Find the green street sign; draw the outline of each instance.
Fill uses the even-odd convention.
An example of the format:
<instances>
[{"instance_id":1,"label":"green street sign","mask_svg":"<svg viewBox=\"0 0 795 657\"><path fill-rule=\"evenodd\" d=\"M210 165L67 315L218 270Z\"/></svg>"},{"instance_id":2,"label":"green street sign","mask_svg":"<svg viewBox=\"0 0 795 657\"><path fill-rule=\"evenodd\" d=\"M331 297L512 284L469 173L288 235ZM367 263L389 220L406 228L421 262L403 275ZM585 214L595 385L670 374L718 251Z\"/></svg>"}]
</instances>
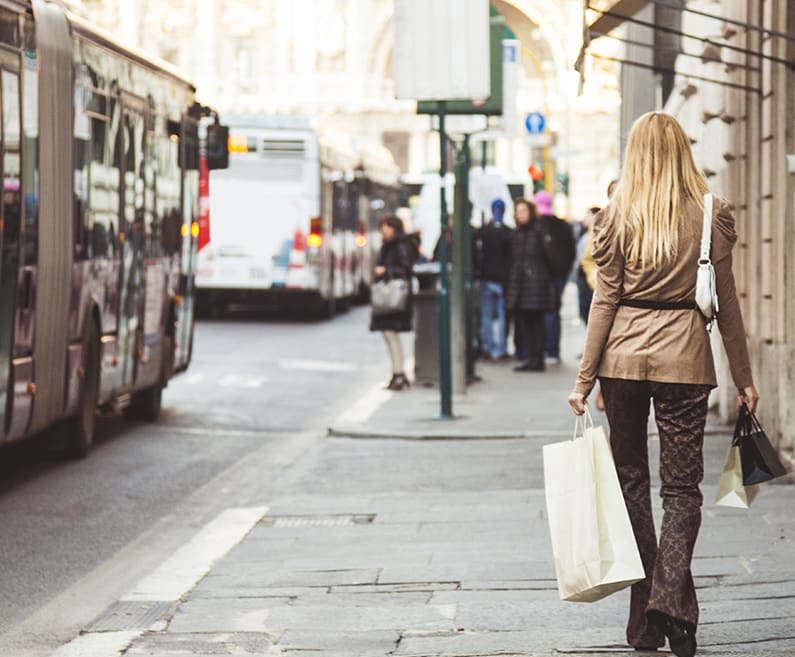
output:
<instances>
[{"instance_id":1,"label":"green street sign","mask_svg":"<svg viewBox=\"0 0 795 657\"><path fill-rule=\"evenodd\" d=\"M451 100L446 102L445 113L459 115L501 115L503 110L503 40L505 25L505 19L499 14L490 18L490 84L491 92L488 99L461 100ZM417 106L417 114L439 114L438 101L418 101Z\"/></svg>"}]
</instances>

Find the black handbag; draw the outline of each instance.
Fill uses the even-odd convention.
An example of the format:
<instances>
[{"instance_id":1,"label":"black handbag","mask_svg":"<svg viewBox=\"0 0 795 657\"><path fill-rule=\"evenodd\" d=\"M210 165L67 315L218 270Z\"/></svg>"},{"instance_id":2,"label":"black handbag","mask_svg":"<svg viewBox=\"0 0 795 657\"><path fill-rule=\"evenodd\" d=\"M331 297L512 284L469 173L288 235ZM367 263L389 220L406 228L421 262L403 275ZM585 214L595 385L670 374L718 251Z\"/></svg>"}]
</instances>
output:
<instances>
[{"instance_id":1,"label":"black handbag","mask_svg":"<svg viewBox=\"0 0 795 657\"><path fill-rule=\"evenodd\" d=\"M743 476L743 485L748 486L766 482L778 477L785 475L787 471L781 462L775 449L770 442L754 413L750 411L744 402L741 407L734 434L733 445L739 447Z\"/></svg>"}]
</instances>

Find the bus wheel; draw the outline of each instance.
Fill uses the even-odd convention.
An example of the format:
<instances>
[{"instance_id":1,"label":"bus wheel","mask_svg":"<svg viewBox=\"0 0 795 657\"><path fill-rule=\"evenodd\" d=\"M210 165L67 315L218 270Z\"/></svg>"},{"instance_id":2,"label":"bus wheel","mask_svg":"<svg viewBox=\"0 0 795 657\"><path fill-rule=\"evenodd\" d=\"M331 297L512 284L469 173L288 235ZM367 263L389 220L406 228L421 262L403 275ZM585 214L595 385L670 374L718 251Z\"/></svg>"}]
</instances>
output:
<instances>
[{"instance_id":1,"label":"bus wheel","mask_svg":"<svg viewBox=\"0 0 795 657\"><path fill-rule=\"evenodd\" d=\"M77 415L67 419L65 429L65 452L68 457L76 459L84 458L88 453L93 445L96 422L96 417L99 388L99 370L100 360L98 331L95 324L91 322L85 339L84 375Z\"/></svg>"}]
</instances>

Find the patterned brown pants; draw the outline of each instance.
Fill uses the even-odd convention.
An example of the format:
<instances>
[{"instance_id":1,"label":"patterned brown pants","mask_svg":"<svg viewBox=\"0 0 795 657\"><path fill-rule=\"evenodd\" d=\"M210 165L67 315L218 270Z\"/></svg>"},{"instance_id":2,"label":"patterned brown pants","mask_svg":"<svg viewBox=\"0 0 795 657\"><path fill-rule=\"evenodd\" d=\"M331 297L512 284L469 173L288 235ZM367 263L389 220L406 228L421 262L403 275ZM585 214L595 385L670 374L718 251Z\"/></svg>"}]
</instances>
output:
<instances>
[{"instance_id":1,"label":"patterned brown pants","mask_svg":"<svg viewBox=\"0 0 795 657\"><path fill-rule=\"evenodd\" d=\"M647 578L632 586L627 638L629 644L636 647L660 647L666 641L659 629L648 622L647 611L656 610L683 621L695 631L699 611L690 565L701 521L702 496L699 485L703 477L703 440L710 386L600 378L611 435L611 444L619 477ZM660 441L660 479L664 513L658 546L652 513L647 443L647 427L651 399L653 400Z\"/></svg>"}]
</instances>

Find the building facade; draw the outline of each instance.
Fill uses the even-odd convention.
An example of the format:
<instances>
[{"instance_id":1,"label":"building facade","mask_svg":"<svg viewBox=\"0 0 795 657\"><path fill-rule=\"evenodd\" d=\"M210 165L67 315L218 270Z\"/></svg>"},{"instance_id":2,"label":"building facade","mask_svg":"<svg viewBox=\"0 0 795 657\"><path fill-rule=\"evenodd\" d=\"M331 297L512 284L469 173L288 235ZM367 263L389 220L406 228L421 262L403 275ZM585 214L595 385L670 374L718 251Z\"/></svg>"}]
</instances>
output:
<instances>
[{"instance_id":1,"label":"building facade","mask_svg":"<svg viewBox=\"0 0 795 657\"><path fill-rule=\"evenodd\" d=\"M417 175L438 168L438 136L432 132L429 116L416 116L415 103L395 100L392 80L393 0L171 0L167 3L150 0L81 0L88 17L119 37L178 66L198 85L200 99L225 112L316 116L322 124L350 133L356 140L386 143L404 172ZM616 116L620 106L615 66L608 66L591 76L583 94L578 96L578 78L572 67L582 40L582 3L578 0L563 0L553 3L536 0L493 0L492 5L501 12L521 43L521 64L515 92L515 125L490 133L489 163L513 180L528 180L527 167L543 156L527 137L523 118L532 111L544 111L551 132L548 156L550 182L557 173L570 173L570 195L559 204L562 212L575 216L604 197L604 189L618 162Z\"/></svg>"}]
</instances>

